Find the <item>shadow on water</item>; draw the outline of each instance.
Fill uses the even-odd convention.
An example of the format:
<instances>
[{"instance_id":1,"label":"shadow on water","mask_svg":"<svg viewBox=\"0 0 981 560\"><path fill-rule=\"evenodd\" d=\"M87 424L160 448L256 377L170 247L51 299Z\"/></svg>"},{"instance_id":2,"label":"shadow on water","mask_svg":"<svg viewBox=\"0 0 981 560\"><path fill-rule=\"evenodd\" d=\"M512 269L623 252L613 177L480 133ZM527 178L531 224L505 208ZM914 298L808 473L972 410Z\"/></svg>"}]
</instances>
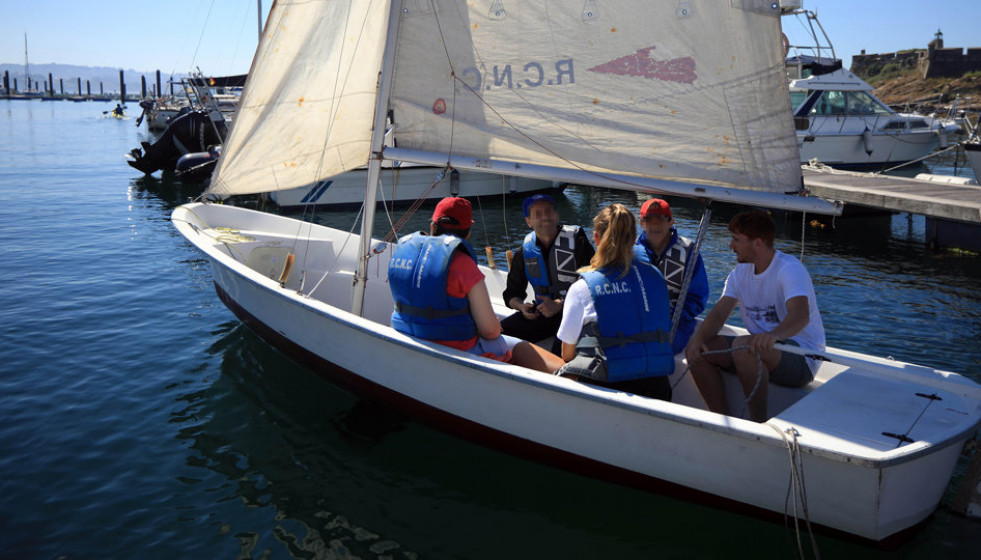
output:
<instances>
[{"instance_id":1,"label":"shadow on water","mask_svg":"<svg viewBox=\"0 0 981 560\"><path fill-rule=\"evenodd\" d=\"M578 476L463 442L409 420L370 401L358 399L290 361L239 324L229 323L208 351L219 361L220 375L206 386L178 395L182 409L171 415L187 448L187 464L196 475L184 478L189 504L181 508L187 523L204 517L221 537L218 548L243 558L309 558L324 554L334 558L648 558L652 557L727 558L787 557L794 554L796 535L783 526ZM977 526L942 510L900 552L908 558L967 557L937 533L964 532L952 542L963 543ZM821 536L816 539L824 557L886 558L892 555L868 547ZM713 538L704 538L708 526Z\"/></svg>"},{"instance_id":2,"label":"shadow on water","mask_svg":"<svg viewBox=\"0 0 981 560\"><path fill-rule=\"evenodd\" d=\"M181 181L174 173L162 172L159 178L152 175L144 175L130 180L130 187L135 196L158 200L163 203L166 209L171 210L200 196L207 186L207 182Z\"/></svg>"}]
</instances>

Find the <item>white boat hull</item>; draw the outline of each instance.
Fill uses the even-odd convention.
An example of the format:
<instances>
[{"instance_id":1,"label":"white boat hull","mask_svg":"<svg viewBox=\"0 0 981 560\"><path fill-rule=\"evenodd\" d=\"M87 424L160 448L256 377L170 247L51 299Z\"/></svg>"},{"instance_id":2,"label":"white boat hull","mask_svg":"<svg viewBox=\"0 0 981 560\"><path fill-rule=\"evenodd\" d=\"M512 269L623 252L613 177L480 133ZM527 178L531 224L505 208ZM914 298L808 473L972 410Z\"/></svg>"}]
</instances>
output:
<instances>
[{"instance_id":1,"label":"white boat hull","mask_svg":"<svg viewBox=\"0 0 981 560\"><path fill-rule=\"evenodd\" d=\"M764 424L707 412L690 379L679 362L673 403L602 389L474 356L404 336L389 327L392 299L385 278L390 249L383 249L370 264L363 318L348 312L357 241L347 233L278 216L223 205L191 204L176 208L172 218L178 230L212 260L215 286L222 300L251 328L312 370L450 432L564 468L636 486L676 493L769 516L781 516L786 511L791 464L784 430L797 430L810 521L820 526L879 541L922 522L937 507L965 441L981 419L981 388L961 376L844 352L828 353L861 367L824 362L815 381L807 389L770 388L770 412L777 415ZM485 268L490 294L500 293L505 273ZM292 246L297 260L282 286L278 280ZM899 441L881 432L907 433L912 441L896 448ZM932 406L916 392L943 397L942 405ZM332 272L321 278L328 263L342 263ZM497 299L498 312L508 312Z\"/></svg>"},{"instance_id":2,"label":"white boat hull","mask_svg":"<svg viewBox=\"0 0 981 560\"><path fill-rule=\"evenodd\" d=\"M923 158L940 145L942 133L930 128L893 132L886 130L876 130L873 122L869 135L865 133L866 127L860 122L849 123L846 130L836 118L815 118L809 130L797 132L802 163L807 163L814 159L825 164L835 166L871 166L892 165L909 162ZM952 135L956 129L952 129L948 132Z\"/></svg>"},{"instance_id":3,"label":"white boat hull","mask_svg":"<svg viewBox=\"0 0 981 560\"><path fill-rule=\"evenodd\" d=\"M981 142L975 141L962 144L969 163L974 173L976 180L981 181Z\"/></svg>"},{"instance_id":4,"label":"white boat hull","mask_svg":"<svg viewBox=\"0 0 981 560\"><path fill-rule=\"evenodd\" d=\"M443 169L426 166L403 166L396 168L386 168L382 170L377 199L379 203L411 203L421 198L436 200L449 196L469 197L527 193L562 189L562 185L553 181L470 171L449 172L434 186ZM281 208L355 206L360 206L364 199L366 170L354 170L309 186L270 192L269 199Z\"/></svg>"}]
</instances>

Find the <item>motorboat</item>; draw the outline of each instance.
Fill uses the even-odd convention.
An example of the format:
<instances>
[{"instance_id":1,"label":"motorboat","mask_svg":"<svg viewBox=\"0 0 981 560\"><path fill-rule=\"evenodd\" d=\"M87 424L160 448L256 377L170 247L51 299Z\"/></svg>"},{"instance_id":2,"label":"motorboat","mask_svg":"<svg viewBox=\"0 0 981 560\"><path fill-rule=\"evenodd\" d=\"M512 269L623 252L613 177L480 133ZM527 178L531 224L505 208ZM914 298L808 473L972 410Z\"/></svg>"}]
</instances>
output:
<instances>
[{"instance_id":1,"label":"motorboat","mask_svg":"<svg viewBox=\"0 0 981 560\"><path fill-rule=\"evenodd\" d=\"M916 113L899 113L884 103L873 94L874 87L841 66L839 61L829 66L815 63L811 65L811 75L790 82L790 92L802 164L814 160L833 167L877 167L896 166L924 158L939 146L946 146L948 141L960 128L954 121L940 119Z\"/></svg>"},{"instance_id":2,"label":"motorboat","mask_svg":"<svg viewBox=\"0 0 981 560\"><path fill-rule=\"evenodd\" d=\"M882 168L898 166L923 159L939 146L946 146L949 138L960 129L953 119L941 119L916 113L898 112L875 96L871 85L843 67L841 60L837 58L833 45L815 13L801 8L801 1L782 2L784 19L794 15L808 34L807 44L793 44L783 35L786 68L792 107L802 165L814 162L841 168Z\"/></svg>"}]
</instances>

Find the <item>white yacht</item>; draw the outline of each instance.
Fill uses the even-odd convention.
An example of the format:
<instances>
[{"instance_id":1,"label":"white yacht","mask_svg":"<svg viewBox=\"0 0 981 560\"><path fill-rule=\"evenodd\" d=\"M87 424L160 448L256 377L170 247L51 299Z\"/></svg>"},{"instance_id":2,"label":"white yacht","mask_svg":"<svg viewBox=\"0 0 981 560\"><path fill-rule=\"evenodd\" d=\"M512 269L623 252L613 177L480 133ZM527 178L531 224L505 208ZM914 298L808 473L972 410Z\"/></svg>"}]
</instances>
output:
<instances>
[{"instance_id":1,"label":"white yacht","mask_svg":"<svg viewBox=\"0 0 981 560\"><path fill-rule=\"evenodd\" d=\"M838 167L892 166L917 160L927 155L939 145L946 145L947 137L958 131L957 123L915 113L898 113L872 94L873 87L857 76L841 67L840 61L831 65L812 63L810 76L790 81L790 89L802 163L816 159L821 163Z\"/></svg>"}]
</instances>

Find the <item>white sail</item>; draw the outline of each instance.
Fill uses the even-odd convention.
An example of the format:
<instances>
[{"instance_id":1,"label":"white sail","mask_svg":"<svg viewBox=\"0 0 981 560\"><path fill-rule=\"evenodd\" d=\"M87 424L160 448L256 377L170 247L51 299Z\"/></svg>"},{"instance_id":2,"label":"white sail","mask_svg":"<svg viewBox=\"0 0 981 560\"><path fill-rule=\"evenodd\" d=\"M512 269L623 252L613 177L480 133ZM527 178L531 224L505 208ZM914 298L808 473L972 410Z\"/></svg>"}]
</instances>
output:
<instances>
[{"instance_id":1,"label":"white sail","mask_svg":"<svg viewBox=\"0 0 981 560\"><path fill-rule=\"evenodd\" d=\"M710 3L685 0L620 0L611 3L578 0L504 1L402 0L392 100L396 146L446 154L778 192L795 191L800 185L799 159L781 52L779 8L771 1L750 0ZM263 192L307 184L365 164L389 2L284 1L275 5L252 71L264 79L248 83L213 191L230 193Z\"/></svg>"},{"instance_id":2,"label":"white sail","mask_svg":"<svg viewBox=\"0 0 981 560\"><path fill-rule=\"evenodd\" d=\"M670 0L461 2L438 0L405 3L400 28L393 102L397 146L559 167L586 169L785 192L800 186L800 171L781 48L779 12L770 1L697 2Z\"/></svg>"},{"instance_id":3,"label":"white sail","mask_svg":"<svg viewBox=\"0 0 981 560\"><path fill-rule=\"evenodd\" d=\"M353 2L285 0L274 3L256 54L231 132L226 142L210 191L219 194L238 194L274 191L308 184L363 165L367 162L388 13L389 1L357 1Z\"/></svg>"}]
</instances>

